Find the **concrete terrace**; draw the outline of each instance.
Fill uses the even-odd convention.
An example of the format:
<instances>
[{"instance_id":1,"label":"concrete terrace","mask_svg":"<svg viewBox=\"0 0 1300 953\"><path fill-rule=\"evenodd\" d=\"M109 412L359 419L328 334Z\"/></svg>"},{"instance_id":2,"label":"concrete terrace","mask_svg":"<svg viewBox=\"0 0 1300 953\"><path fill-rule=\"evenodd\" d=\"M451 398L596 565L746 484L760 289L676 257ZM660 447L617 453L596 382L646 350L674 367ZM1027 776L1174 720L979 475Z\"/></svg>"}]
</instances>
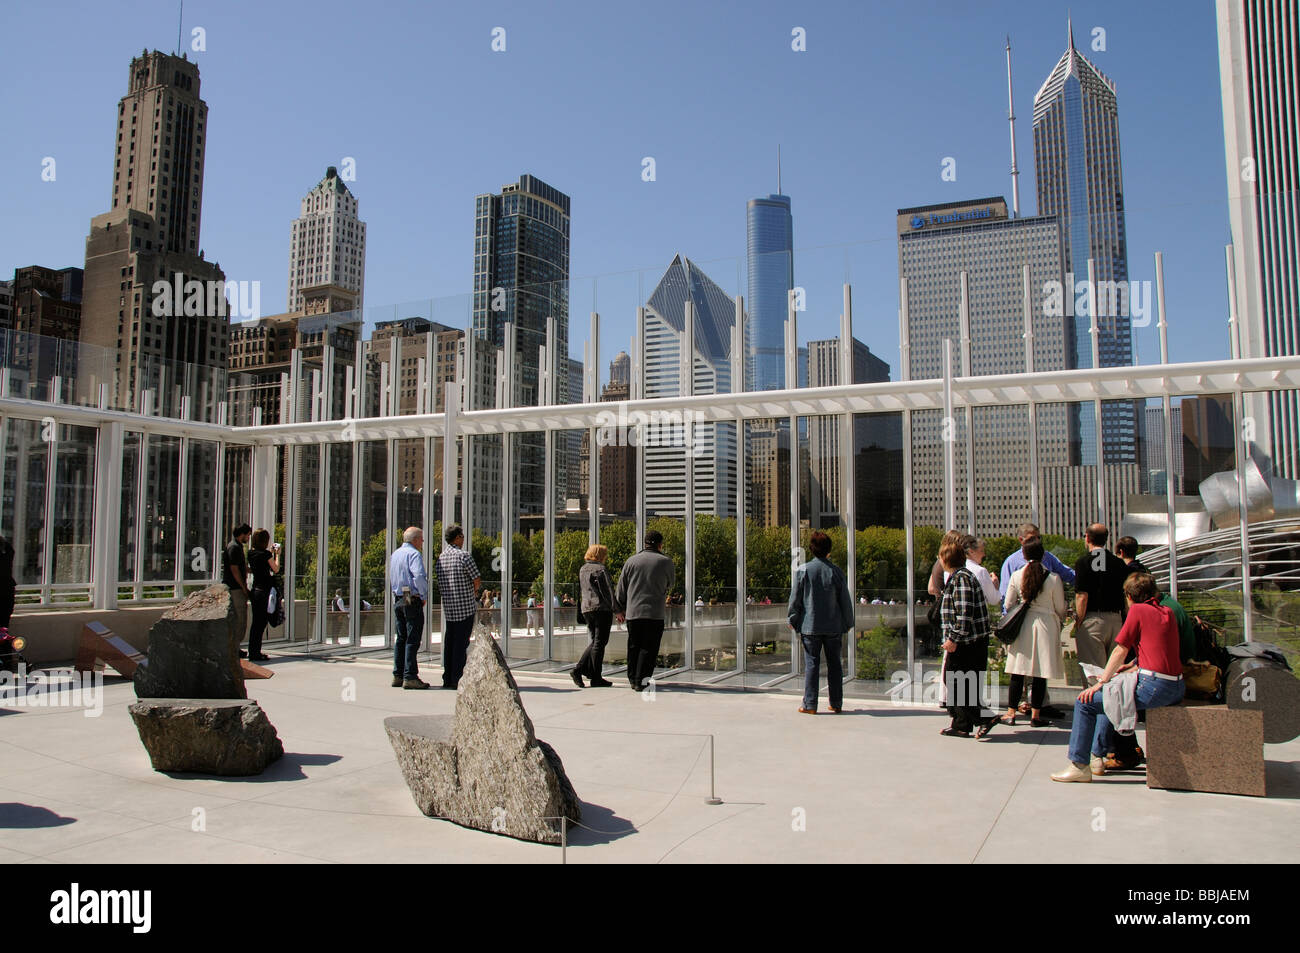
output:
<instances>
[{"instance_id":1,"label":"concrete terrace","mask_svg":"<svg viewBox=\"0 0 1300 953\"><path fill-rule=\"evenodd\" d=\"M1300 740L1267 748L1269 798L1147 790L1141 774L1108 777L1088 786L1054 784L1047 775L1064 764L1064 729L998 728L984 741L941 738L942 712L849 698L843 715L800 716L790 694L726 691L669 683L647 700L622 686L578 691L565 675L515 673L538 736L555 746L584 804L584 829L571 830L567 862L1223 862L1293 862L1300 833ZM524 843L422 817L412 802L381 724L388 715L452 711L455 697L447 691L405 692L389 687L389 665L378 660L281 657L271 662L276 678L247 684L280 733L287 755L260 777L241 780L153 773L126 709L135 696L126 679L107 678L102 717L86 718L82 709L4 707L0 712L0 863L561 862L560 848ZM704 803L710 788L708 743L702 732L715 736L717 807Z\"/></svg>"}]
</instances>

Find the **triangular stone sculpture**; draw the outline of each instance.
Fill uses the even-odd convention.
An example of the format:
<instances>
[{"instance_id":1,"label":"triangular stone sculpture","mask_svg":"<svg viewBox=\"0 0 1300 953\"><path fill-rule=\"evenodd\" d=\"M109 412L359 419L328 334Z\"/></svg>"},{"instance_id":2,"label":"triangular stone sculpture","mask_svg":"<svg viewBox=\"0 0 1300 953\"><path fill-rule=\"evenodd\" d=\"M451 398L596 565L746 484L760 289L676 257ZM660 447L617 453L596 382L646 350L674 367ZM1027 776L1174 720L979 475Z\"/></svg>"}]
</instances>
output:
<instances>
[{"instance_id":1,"label":"triangular stone sculpture","mask_svg":"<svg viewBox=\"0 0 1300 953\"><path fill-rule=\"evenodd\" d=\"M566 775L561 760L550 746L538 740L502 653L492 638L477 638L471 648L459 687L454 716L396 716L385 719L385 728L417 807L427 816L447 819L464 826L543 843L561 843L561 816L577 823L581 818L580 802Z\"/></svg>"}]
</instances>

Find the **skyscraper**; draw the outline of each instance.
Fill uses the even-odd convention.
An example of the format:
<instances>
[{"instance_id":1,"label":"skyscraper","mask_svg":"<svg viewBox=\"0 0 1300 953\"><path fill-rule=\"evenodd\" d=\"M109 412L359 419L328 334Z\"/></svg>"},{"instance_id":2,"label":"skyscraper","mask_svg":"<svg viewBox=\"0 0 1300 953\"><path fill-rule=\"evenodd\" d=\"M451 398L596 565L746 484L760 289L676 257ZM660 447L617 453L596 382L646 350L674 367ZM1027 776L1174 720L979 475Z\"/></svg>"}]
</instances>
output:
<instances>
[{"instance_id":1,"label":"skyscraper","mask_svg":"<svg viewBox=\"0 0 1300 953\"><path fill-rule=\"evenodd\" d=\"M1098 358L1101 367L1132 364L1132 338L1127 293L1128 272L1116 89L1115 84L1075 48L1071 23L1068 27L1067 48L1035 97L1033 119L1038 215L1060 216L1066 288L1088 279L1088 260L1093 259L1097 284ZM1139 419L1136 404L1128 401L1107 401L1102 410L1103 453L1107 464L1139 463L1137 452ZM1077 314L1071 318L1069 368L1093 367L1089 315ZM1079 437L1083 465L1096 465L1096 429L1092 408L1075 406L1071 411Z\"/></svg>"},{"instance_id":2,"label":"skyscraper","mask_svg":"<svg viewBox=\"0 0 1300 953\"><path fill-rule=\"evenodd\" d=\"M789 292L793 287L793 245L791 203L789 196L775 194L750 200L747 206L748 319L746 325L746 390L775 390L785 388L785 351L784 328L787 317Z\"/></svg>"},{"instance_id":3,"label":"skyscraper","mask_svg":"<svg viewBox=\"0 0 1300 953\"><path fill-rule=\"evenodd\" d=\"M1230 223L1234 252L1236 297L1242 357L1253 358L1300 353L1300 238L1297 184L1300 180L1300 127L1297 123L1295 50L1300 46L1300 33L1295 4L1286 0L1216 0ZM1289 479L1300 479L1300 393L1290 391L1248 397L1247 415L1268 424L1256 426L1256 441L1271 458L1275 475Z\"/></svg>"},{"instance_id":4,"label":"skyscraper","mask_svg":"<svg viewBox=\"0 0 1300 953\"><path fill-rule=\"evenodd\" d=\"M833 416L808 417L808 469L803 482L809 487L807 508L802 515L814 529L839 525L845 516L842 506L845 463L853 450L841 447L839 419ZM809 341L804 362L807 386L814 388L841 384L839 338ZM889 380L889 365L872 354L867 346L855 338L852 342L852 383L875 383ZM853 442L855 447L864 448L870 445L879 423L868 415L859 414L853 416ZM856 473L857 493L856 501L862 501L862 489L872 484L875 473Z\"/></svg>"},{"instance_id":5,"label":"skyscraper","mask_svg":"<svg viewBox=\"0 0 1300 953\"><path fill-rule=\"evenodd\" d=\"M83 397L94 399L100 384L107 384L118 405L138 409L142 390L155 391L154 408L170 414L179 413L178 393L189 395L194 416L211 416L224 394L229 329L222 270L205 259L199 242L205 145L207 140L207 106L200 96L199 70L188 58L147 51L130 62L128 92L120 101L117 115L112 209L94 218L87 238L80 342L105 351L110 366L82 359L79 372Z\"/></svg>"},{"instance_id":6,"label":"skyscraper","mask_svg":"<svg viewBox=\"0 0 1300 953\"><path fill-rule=\"evenodd\" d=\"M302 199L300 215L292 224L288 277L288 312L302 309L302 288L329 284L350 290L356 294L356 311L363 314L366 224L358 219L358 202L338 175L336 167L329 166L322 180Z\"/></svg>"},{"instance_id":7,"label":"skyscraper","mask_svg":"<svg viewBox=\"0 0 1300 953\"><path fill-rule=\"evenodd\" d=\"M646 304L643 373L645 398L658 398L682 395L681 358L685 328L685 302L692 301L694 314L693 394L728 393L731 389L731 330L734 326L735 302L690 260L680 255L675 256ZM696 422L691 457L694 474L694 512L724 516L734 515L736 477L735 424ZM645 427L645 495L647 515L686 516L685 482L687 453L680 423Z\"/></svg>"},{"instance_id":8,"label":"skyscraper","mask_svg":"<svg viewBox=\"0 0 1300 953\"><path fill-rule=\"evenodd\" d=\"M478 195L476 206L472 321L475 336L488 339L497 348L505 347L505 322L515 324L516 353L507 357L516 368L513 406L527 406L539 404L539 348L546 344L547 318L555 318L556 402L563 402L567 394L569 243L570 239L570 197L531 175L522 175L516 183L505 185L499 193ZM508 512L537 514L543 512L543 438L537 434L515 435L514 486L517 502ZM561 510L566 473L557 467L556 491Z\"/></svg>"}]
</instances>

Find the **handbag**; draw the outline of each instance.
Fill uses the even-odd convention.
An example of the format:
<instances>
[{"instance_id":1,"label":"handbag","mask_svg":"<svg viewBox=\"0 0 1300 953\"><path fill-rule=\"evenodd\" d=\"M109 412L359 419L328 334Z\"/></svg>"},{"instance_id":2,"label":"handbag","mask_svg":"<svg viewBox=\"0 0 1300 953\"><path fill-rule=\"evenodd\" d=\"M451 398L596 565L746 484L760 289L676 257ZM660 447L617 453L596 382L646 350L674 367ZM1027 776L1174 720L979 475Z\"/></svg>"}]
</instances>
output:
<instances>
[{"instance_id":1,"label":"handbag","mask_svg":"<svg viewBox=\"0 0 1300 953\"><path fill-rule=\"evenodd\" d=\"M1182 663L1186 695L1190 697L1205 698L1217 698L1221 685L1221 670L1211 662L1190 660Z\"/></svg>"},{"instance_id":2,"label":"handbag","mask_svg":"<svg viewBox=\"0 0 1300 953\"><path fill-rule=\"evenodd\" d=\"M994 635L1004 644L1009 645L1015 642L1021 631L1030 603L1021 601L1003 615L994 627Z\"/></svg>"}]
</instances>

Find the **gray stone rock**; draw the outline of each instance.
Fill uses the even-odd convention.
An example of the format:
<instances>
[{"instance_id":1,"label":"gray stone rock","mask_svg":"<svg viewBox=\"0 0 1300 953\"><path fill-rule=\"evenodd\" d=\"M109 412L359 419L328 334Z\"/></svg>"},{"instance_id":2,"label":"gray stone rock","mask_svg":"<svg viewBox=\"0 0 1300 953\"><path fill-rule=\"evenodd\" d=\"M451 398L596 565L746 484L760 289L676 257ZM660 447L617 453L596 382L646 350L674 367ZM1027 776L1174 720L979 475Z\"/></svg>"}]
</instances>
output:
<instances>
[{"instance_id":1,"label":"gray stone rock","mask_svg":"<svg viewBox=\"0 0 1300 953\"><path fill-rule=\"evenodd\" d=\"M227 776L245 776L259 774L284 753L282 744L265 714L255 701L243 699L142 698L128 708L155 770L162 772L189 772Z\"/></svg>"},{"instance_id":2,"label":"gray stone rock","mask_svg":"<svg viewBox=\"0 0 1300 953\"><path fill-rule=\"evenodd\" d=\"M135 690L138 698L245 699L247 695L238 657L241 634L237 630L229 592L224 585L215 585L191 595L165 613L150 629L146 661L139 666L134 677Z\"/></svg>"},{"instance_id":3,"label":"gray stone rock","mask_svg":"<svg viewBox=\"0 0 1300 953\"><path fill-rule=\"evenodd\" d=\"M460 825L542 843L560 843L560 817L581 820L581 804L554 749L537 739L505 660L493 638L475 640L459 685L455 715L389 717L384 726L417 806L426 816L445 818Z\"/></svg>"}]
</instances>

